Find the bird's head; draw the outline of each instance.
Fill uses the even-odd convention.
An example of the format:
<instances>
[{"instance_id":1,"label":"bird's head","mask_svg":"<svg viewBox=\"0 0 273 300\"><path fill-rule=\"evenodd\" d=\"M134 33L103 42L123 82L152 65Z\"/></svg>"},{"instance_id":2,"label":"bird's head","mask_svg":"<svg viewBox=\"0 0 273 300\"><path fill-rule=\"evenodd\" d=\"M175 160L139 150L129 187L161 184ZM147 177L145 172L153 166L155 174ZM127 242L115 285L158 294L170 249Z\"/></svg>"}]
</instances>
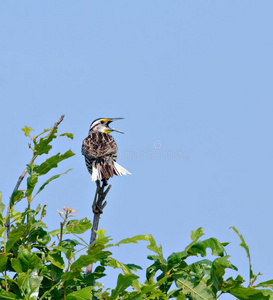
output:
<instances>
[{"instance_id":1,"label":"bird's head","mask_svg":"<svg viewBox=\"0 0 273 300\"><path fill-rule=\"evenodd\" d=\"M100 118L93 121L90 127L89 132L100 132L108 134L113 131L120 132L118 133L123 133L123 132L109 126L110 123L116 120L124 119L122 118Z\"/></svg>"}]
</instances>

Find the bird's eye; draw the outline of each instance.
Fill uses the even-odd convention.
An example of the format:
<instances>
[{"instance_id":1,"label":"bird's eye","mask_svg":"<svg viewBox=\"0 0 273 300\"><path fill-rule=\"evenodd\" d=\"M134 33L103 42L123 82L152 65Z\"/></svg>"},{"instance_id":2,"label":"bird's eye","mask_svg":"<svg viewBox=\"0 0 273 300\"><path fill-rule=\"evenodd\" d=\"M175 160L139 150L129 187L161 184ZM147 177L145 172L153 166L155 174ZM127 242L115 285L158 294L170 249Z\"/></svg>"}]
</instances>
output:
<instances>
[{"instance_id":1,"label":"bird's eye","mask_svg":"<svg viewBox=\"0 0 273 300\"><path fill-rule=\"evenodd\" d=\"M104 121L100 121L101 124L104 124Z\"/></svg>"}]
</instances>

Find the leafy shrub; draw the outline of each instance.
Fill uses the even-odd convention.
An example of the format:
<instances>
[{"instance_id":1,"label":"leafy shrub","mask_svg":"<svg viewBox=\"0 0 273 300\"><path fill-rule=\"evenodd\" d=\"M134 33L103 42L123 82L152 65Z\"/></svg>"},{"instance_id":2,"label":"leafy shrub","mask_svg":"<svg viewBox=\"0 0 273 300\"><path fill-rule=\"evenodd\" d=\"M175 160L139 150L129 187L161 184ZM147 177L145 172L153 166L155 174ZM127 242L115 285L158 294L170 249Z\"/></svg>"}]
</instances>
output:
<instances>
[{"instance_id":1,"label":"leafy shrub","mask_svg":"<svg viewBox=\"0 0 273 300\"><path fill-rule=\"evenodd\" d=\"M62 161L74 155L71 150L48 157L41 165L35 165L35 159L39 156L47 155L52 148L51 144L53 140L64 136L73 139L73 135L69 133L57 134L58 126L62 120L63 116L51 130L47 129L37 136L30 136L32 129L26 126L22 129L24 133L31 141L29 146L32 151L32 158L26 169L21 176L10 199L9 208L5 218L3 214L5 206L2 202L0 193L0 270L1 274L0 283L0 299L45 299L49 300L62 299L72 300L77 299L129 299L175 299L206 300L219 298L223 293L228 293L241 300L252 299L273 299L273 280L255 284L258 275L254 274L251 267L249 248L235 227L233 229L241 239L241 245L246 251L249 261L250 275L248 288L243 286L244 279L239 275L235 278L224 278L226 268L237 270L235 266L231 263L225 249L227 243L222 243L215 238L201 239L203 235L203 229L199 228L190 234L191 242L183 251L171 254L166 260L163 256L162 247L158 246L151 235L140 235L125 239L115 244L111 244L111 240L101 228L97 233L97 239L90 245L82 239L81 235L93 226L87 218L74 220L74 210L64 207L64 211L59 211L62 221L59 229L49 231L43 219L46 215L46 206L33 208L33 200L50 182L67 173L54 175L38 186L40 180ZM123 264L112 257L111 248L129 243L136 243L141 240L147 241L147 248L154 253L147 257L153 263L146 269L146 280L141 284L135 271L143 269L135 264ZM115 289L105 289L99 280L106 275L106 267L118 268L122 271L118 276ZM15 211L15 207L23 198L27 198L27 206L23 212ZM86 276L83 269L92 263L97 265L94 271ZM20 184L27 173L26 189L19 189ZM215 258L213 261L205 258L209 248ZM195 257L196 261L190 264L186 263L189 257ZM84 255L75 255L84 251Z\"/></svg>"}]
</instances>

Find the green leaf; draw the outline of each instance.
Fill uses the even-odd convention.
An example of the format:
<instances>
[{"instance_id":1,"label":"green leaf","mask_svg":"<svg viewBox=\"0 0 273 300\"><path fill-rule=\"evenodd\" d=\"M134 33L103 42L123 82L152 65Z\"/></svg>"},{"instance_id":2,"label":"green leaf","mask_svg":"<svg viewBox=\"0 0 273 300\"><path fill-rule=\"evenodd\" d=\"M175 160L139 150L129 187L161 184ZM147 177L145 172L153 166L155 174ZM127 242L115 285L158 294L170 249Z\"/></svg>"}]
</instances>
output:
<instances>
[{"instance_id":1,"label":"green leaf","mask_svg":"<svg viewBox=\"0 0 273 300\"><path fill-rule=\"evenodd\" d=\"M160 256L162 256L162 246L159 247L157 246L155 241L153 237L150 234L149 238L150 244L146 247L150 250L154 252Z\"/></svg>"},{"instance_id":2,"label":"green leaf","mask_svg":"<svg viewBox=\"0 0 273 300\"><path fill-rule=\"evenodd\" d=\"M51 251L47 256L47 260L49 261L54 265L59 268L64 270L65 268L65 264L63 258L58 254Z\"/></svg>"},{"instance_id":3,"label":"green leaf","mask_svg":"<svg viewBox=\"0 0 273 300\"><path fill-rule=\"evenodd\" d=\"M194 244L189 248L187 249L188 255L192 256L193 255L197 256L197 254L199 254L203 257L206 256L206 249L209 248L212 250L212 255L219 256L223 256L224 254L224 249L222 245L218 240L214 238L211 238L206 240L198 242Z\"/></svg>"},{"instance_id":4,"label":"green leaf","mask_svg":"<svg viewBox=\"0 0 273 300\"><path fill-rule=\"evenodd\" d=\"M98 261L102 262L107 261L108 257L112 254L110 251L102 251L105 249L105 245L109 240L110 239L105 237L100 239L96 239L93 244L89 247L88 251L88 255L81 255L71 266L71 270L82 269L80 268L86 267L90 264L94 263Z\"/></svg>"},{"instance_id":5,"label":"green leaf","mask_svg":"<svg viewBox=\"0 0 273 300\"><path fill-rule=\"evenodd\" d=\"M119 246L123 244L133 243L137 243L142 240L145 241L149 241L151 237L150 235L137 235L131 238L128 238L124 239L117 243L113 245L110 246Z\"/></svg>"},{"instance_id":6,"label":"green leaf","mask_svg":"<svg viewBox=\"0 0 273 300\"><path fill-rule=\"evenodd\" d=\"M10 206L11 208L18 202L25 197L25 195L23 191L22 190L18 190L14 192L13 192L11 196Z\"/></svg>"},{"instance_id":7,"label":"green leaf","mask_svg":"<svg viewBox=\"0 0 273 300\"><path fill-rule=\"evenodd\" d=\"M79 240L73 239L65 239L62 244L67 245L70 247L71 246L76 247L74 246L81 245L86 246L78 241Z\"/></svg>"},{"instance_id":8,"label":"green leaf","mask_svg":"<svg viewBox=\"0 0 273 300\"><path fill-rule=\"evenodd\" d=\"M180 252L175 252L170 255L167 260L168 262L168 268L170 269L174 266L178 264L181 264L183 260L184 261L188 256L187 250L186 252L185 250Z\"/></svg>"},{"instance_id":9,"label":"green leaf","mask_svg":"<svg viewBox=\"0 0 273 300\"><path fill-rule=\"evenodd\" d=\"M58 137L55 135L57 131L57 127L54 128L54 129L48 136L44 138L40 138L38 142L35 142L35 146L34 148L35 150L34 155L36 155L49 154L47 153L51 150L52 146L48 144L54 139L54 138ZM48 131L49 130L44 130L44 132Z\"/></svg>"},{"instance_id":10,"label":"green leaf","mask_svg":"<svg viewBox=\"0 0 273 300\"><path fill-rule=\"evenodd\" d=\"M133 284L131 283L139 277L134 274L130 274L122 275L124 274L119 274L117 282L116 288L112 290L111 295L109 299L112 300L117 299L121 294L123 292L130 286Z\"/></svg>"},{"instance_id":11,"label":"green leaf","mask_svg":"<svg viewBox=\"0 0 273 300\"><path fill-rule=\"evenodd\" d=\"M127 275L132 274L131 269L126 265L122 263L111 257L107 263L107 266L111 266L110 267L122 269L123 273Z\"/></svg>"},{"instance_id":12,"label":"green leaf","mask_svg":"<svg viewBox=\"0 0 273 300\"><path fill-rule=\"evenodd\" d=\"M90 255L81 255L76 261L72 263L71 268L72 271L76 271L78 269L82 269L80 268L86 267L90 264L94 263L99 260L95 257Z\"/></svg>"},{"instance_id":13,"label":"green leaf","mask_svg":"<svg viewBox=\"0 0 273 300\"><path fill-rule=\"evenodd\" d=\"M194 243L195 243L204 235L203 230L203 228L201 227L196 230L194 231L191 231L191 233L190 237L193 242Z\"/></svg>"},{"instance_id":14,"label":"green leaf","mask_svg":"<svg viewBox=\"0 0 273 300\"><path fill-rule=\"evenodd\" d=\"M273 289L273 280L269 280L267 281L262 282L258 284L257 283L257 287L260 287L269 288Z\"/></svg>"},{"instance_id":15,"label":"green leaf","mask_svg":"<svg viewBox=\"0 0 273 300\"><path fill-rule=\"evenodd\" d=\"M23 298L19 298L13 293L1 290L0 293L0 299L3 300L20 300Z\"/></svg>"},{"instance_id":16,"label":"green leaf","mask_svg":"<svg viewBox=\"0 0 273 300\"><path fill-rule=\"evenodd\" d=\"M32 173L32 171L35 173L37 169L39 166L34 164L27 164L27 172L30 176ZM33 167L33 170L32 169Z\"/></svg>"},{"instance_id":17,"label":"green leaf","mask_svg":"<svg viewBox=\"0 0 273 300\"><path fill-rule=\"evenodd\" d=\"M175 298L179 300L186 300L186 297L183 293L183 289L176 289L172 291L168 294L168 299L173 298Z\"/></svg>"},{"instance_id":18,"label":"green leaf","mask_svg":"<svg viewBox=\"0 0 273 300\"><path fill-rule=\"evenodd\" d=\"M23 272L23 269L21 263L19 259L11 259L11 265L13 269L13 270L19 274Z\"/></svg>"},{"instance_id":19,"label":"green leaf","mask_svg":"<svg viewBox=\"0 0 273 300\"><path fill-rule=\"evenodd\" d=\"M223 256L224 254L224 248L222 244L217 239L213 238L208 239L203 241L197 241L197 237L201 235L195 235L195 239L193 240L196 242L192 242L187 246L184 251L172 253L168 258L168 262L169 268L170 268L178 264L183 260L190 256L198 256L199 253L202 257L203 257L207 255L207 248L210 248L212 251L212 255L219 256Z\"/></svg>"},{"instance_id":20,"label":"green leaf","mask_svg":"<svg viewBox=\"0 0 273 300\"><path fill-rule=\"evenodd\" d=\"M181 265L175 268L173 268L175 273L181 273L187 274L195 278L196 282L198 282L203 279L208 277L211 274L212 262L206 259L203 260L199 261L198 261L191 264L187 266L183 265Z\"/></svg>"},{"instance_id":21,"label":"green leaf","mask_svg":"<svg viewBox=\"0 0 273 300\"><path fill-rule=\"evenodd\" d=\"M11 262L12 266L17 273L28 272L28 271L41 268L42 262L40 258L34 253L31 252L31 247L26 248L20 244L18 254L18 258L12 259Z\"/></svg>"},{"instance_id":22,"label":"green leaf","mask_svg":"<svg viewBox=\"0 0 273 300\"><path fill-rule=\"evenodd\" d=\"M210 242L206 241L202 242L198 242L199 238L203 236L204 235L202 226L196 230L191 232L190 239L191 237L192 242L186 247L184 251L172 253L168 258L168 263L170 266L176 264L190 256L197 256L197 254L201 254L202 256L206 255L206 248L208 247L212 248L213 253L217 251L215 250L217 249L213 250L213 244L216 244L218 247L217 246L218 252L220 248L223 252L223 247L220 242L213 238L214 242L210 241Z\"/></svg>"},{"instance_id":23,"label":"green leaf","mask_svg":"<svg viewBox=\"0 0 273 300\"><path fill-rule=\"evenodd\" d=\"M106 276L105 272L104 274L105 268L105 267L98 265L100 266L97 266L93 272L85 277L86 283L89 287L89 285L93 285L94 284L94 280L99 279Z\"/></svg>"},{"instance_id":24,"label":"green leaf","mask_svg":"<svg viewBox=\"0 0 273 300\"><path fill-rule=\"evenodd\" d=\"M204 280L199 281L199 282L195 280L194 276L192 277L186 274L176 274L178 275L174 275L176 282L177 287L181 288L184 294L190 297L189 298L189 299L202 300L214 300L216 296L216 295L211 288L211 286L208 286L207 282Z\"/></svg>"},{"instance_id":25,"label":"green leaf","mask_svg":"<svg viewBox=\"0 0 273 300\"><path fill-rule=\"evenodd\" d=\"M36 151L34 152L36 156L37 155L48 154L49 152L52 148L52 147L47 140L41 139L40 143L38 144L36 144L35 149Z\"/></svg>"},{"instance_id":26,"label":"green leaf","mask_svg":"<svg viewBox=\"0 0 273 300\"><path fill-rule=\"evenodd\" d=\"M40 211L41 210L41 206L39 203L38 205L33 215L33 216L37 216L37 215Z\"/></svg>"},{"instance_id":27,"label":"green leaf","mask_svg":"<svg viewBox=\"0 0 273 300\"><path fill-rule=\"evenodd\" d=\"M7 266L7 262L8 258L11 254L7 253L0 253L0 271L3 272L6 270Z\"/></svg>"},{"instance_id":28,"label":"green leaf","mask_svg":"<svg viewBox=\"0 0 273 300\"><path fill-rule=\"evenodd\" d=\"M54 230L48 233L51 234L53 237L58 235L61 234L61 230L59 229L55 229L57 230ZM66 229L64 228L62 232L64 234L68 233Z\"/></svg>"},{"instance_id":29,"label":"green leaf","mask_svg":"<svg viewBox=\"0 0 273 300\"><path fill-rule=\"evenodd\" d=\"M262 290L250 288L240 287L229 290L229 293L236 297L240 300L266 300L273 299L273 293L269 290Z\"/></svg>"},{"instance_id":30,"label":"green leaf","mask_svg":"<svg viewBox=\"0 0 273 300\"><path fill-rule=\"evenodd\" d=\"M214 287L218 290L221 290L221 286L224 286L224 281L223 277L225 273L225 269L228 268L232 269L237 270L237 268L231 264L232 263L228 260L229 256L223 256L225 257L220 257L215 259L213 262L211 272L211 276Z\"/></svg>"},{"instance_id":31,"label":"green leaf","mask_svg":"<svg viewBox=\"0 0 273 300\"><path fill-rule=\"evenodd\" d=\"M76 272L72 271L69 271L65 272L62 276L62 280L64 281L68 281L75 278L75 277L79 277L81 275L81 271L79 270L74 271Z\"/></svg>"},{"instance_id":32,"label":"green leaf","mask_svg":"<svg viewBox=\"0 0 273 300\"><path fill-rule=\"evenodd\" d=\"M96 231L97 235L97 241L100 240L104 239L105 238L106 230L103 230L101 227L100 229Z\"/></svg>"},{"instance_id":33,"label":"green leaf","mask_svg":"<svg viewBox=\"0 0 273 300\"><path fill-rule=\"evenodd\" d=\"M186 296L182 293L181 293L177 296L177 300L186 300Z\"/></svg>"},{"instance_id":34,"label":"green leaf","mask_svg":"<svg viewBox=\"0 0 273 300\"><path fill-rule=\"evenodd\" d=\"M23 299L27 299L36 300L38 299L39 288L43 277L39 276L37 270L33 270L32 272L28 271L27 273L20 273L18 277L17 278L17 284L27 297Z\"/></svg>"},{"instance_id":35,"label":"green leaf","mask_svg":"<svg viewBox=\"0 0 273 300\"><path fill-rule=\"evenodd\" d=\"M23 214L13 209L10 211L11 215L12 218L16 224L21 224L23 221L25 217Z\"/></svg>"},{"instance_id":36,"label":"green leaf","mask_svg":"<svg viewBox=\"0 0 273 300\"><path fill-rule=\"evenodd\" d=\"M64 133L59 136L65 136L73 140L74 136L72 133Z\"/></svg>"},{"instance_id":37,"label":"green leaf","mask_svg":"<svg viewBox=\"0 0 273 300\"><path fill-rule=\"evenodd\" d=\"M35 230L36 240L37 243L41 245L46 245L50 242L51 238L49 234L44 230L40 228L39 230Z\"/></svg>"},{"instance_id":38,"label":"green leaf","mask_svg":"<svg viewBox=\"0 0 273 300\"><path fill-rule=\"evenodd\" d=\"M5 208L5 206L2 202L2 193L0 190L0 214L3 214L3 212Z\"/></svg>"},{"instance_id":39,"label":"green leaf","mask_svg":"<svg viewBox=\"0 0 273 300\"><path fill-rule=\"evenodd\" d=\"M41 216L39 220L39 221L43 221L42 220L46 215L46 206L48 205L44 205L42 209Z\"/></svg>"},{"instance_id":40,"label":"green leaf","mask_svg":"<svg viewBox=\"0 0 273 300\"><path fill-rule=\"evenodd\" d=\"M38 180L38 176L35 174L30 176L27 179L27 186L26 197L27 197L31 195L34 189L36 184L37 184Z\"/></svg>"},{"instance_id":41,"label":"green leaf","mask_svg":"<svg viewBox=\"0 0 273 300\"><path fill-rule=\"evenodd\" d=\"M9 252L10 250L16 242L21 240L21 239L24 235L26 229L24 223L23 225L19 225L18 227L13 229L9 234L9 239L6 246L6 251Z\"/></svg>"},{"instance_id":42,"label":"green leaf","mask_svg":"<svg viewBox=\"0 0 273 300\"><path fill-rule=\"evenodd\" d=\"M65 172L61 174L55 175L50 178L44 182L37 192L36 195L40 193L44 188L47 184L48 184L53 180L58 178L63 175L68 173L68 172L72 170L73 169L70 169Z\"/></svg>"},{"instance_id":43,"label":"green leaf","mask_svg":"<svg viewBox=\"0 0 273 300\"><path fill-rule=\"evenodd\" d=\"M83 288L78 291L71 293L67 295L67 300L87 300L92 299L91 291L95 288L93 286L89 286L84 288Z\"/></svg>"},{"instance_id":44,"label":"green leaf","mask_svg":"<svg viewBox=\"0 0 273 300\"><path fill-rule=\"evenodd\" d=\"M153 237L150 234L149 238L150 244L146 247L150 250L154 251L157 255L148 255L147 258L154 261L154 262L151 266L147 268L146 273L147 280L153 282L153 278L159 269L160 270L164 273L167 271L167 262L163 256L162 247L161 245L158 247Z\"/></svg>"},{"instance_id":45,"label":"green leaf","mask_svg":"<svg viewBox=\"0 0 273 300\"><path fill-rule=\"evenodd\" d=\"M232 277L230 277L226 280L222 282L224 283L219 284L219 287L221 291L225 292L229 292L231 289L241 287L244 280L239 274L234 280Z\"/></svg>"},{"instance_id":46,"label":"green leaf","mask_svg":"<svg viewBox=\"0 0 273 300\"><path fill-rule=\"evenodd\" d=\"M91 255L81 255L71 266L71 271L72 271L86 267L90 264L92 264L98 261L99 260L95 257ZM107 258L107 255L106 256Z\"/></svg>"},{"instance_id":47,"label":"green leaf","mask_svg":"<svg viewBox=\"0 0 273 300\"><path fill-rule=\"evenodd\" d=\"M29 234L31 235L32 232L32 234L34 233L35 235L35 231L38 231L40 227L41 228L48 228L46 224L45 223L41 221L36 221L33 217L32 221L33 220L32 224L30 226L30 230L31 230L33 231Z\"/></svg>"},{"instance_id":48,"label":"green leaf","mask_svg":"<svg viewBox=\"0 0 273 300\"><path fill-rule=\"evenodd\" d=\"M102 231L98 236L96 240L90 245L88 251L87 250L88 255L81 255L71 266L71 270L75 270L84 267L88 266L90 264L100 261L101 263L105 263L108 259L108 258L112 253L109 251L104 251L105 248L110 239L109 237L104 237L104 233Z\"/></svg>"},{"instance_id":49,"label":"green leaf","mask_svg":"<svg viewBox=\"0 0 273 300\"><path fill-rule=\"evenodd\" d=\"M21 129L24 133L26 137L27 136L30 137L30 132L35 130L29 127L25 126L25 127Z\"/></svg>"},{"instance_id":50,"label":"green leaf","mask_svg":"<svg viewBox=\"0 0 273 300\"><path fill-rule=\"evenodd\" d=\"M146 295L152 293L153 296L159 297L159 299L167 299L166 297L162 298L165 294L165 292L163 295L162 291L158 290L157 287L160 286L164 285L170 277L171 276L165 276L157 282L153 284L145 285L141 287L141 292L137 294L140 296L144 296L143 300L144 299L146 299ZM134 296L129 296L128 299L131 300L136 299L136 297ZM156 297L155 299L157 299Z\"/></svg>"},{"instance_id":51,"label":"green leaf","mask_svg":"<svg viewBox=\"0 0 273 300\"><path fill-rule=\"evenodd\" d=\"M92 225L90 221L86 218L78 220L77 219L71 220L67 223L66 228L67 233L73 233L78 234L83 233L92 227Z\"/></svg>"},{"instance_id":52,"label":"green leaf","mask_svg":"<svg viewBox=\"0 0 273 300\"><path fill-rule=\"evenodd\" d=\"M252 267L250 253L248 245L246 244L244 239L243 237L238 231L235 227L231 227L239 237L241 241L240 246L245 249L247 256L247 257L249 261L249 270L250 284L251 282L251 281L254 277L255 276L253 272ZM256 277L257 279L257 276Z\"/></svg>"},{"instance_id":53,"label":"green leaf","mask_svg":"<svg viewBox=\"0 0 273 300\"><path fill-rule=\"evenodd\" d=\"M48 172L53 168L55 168L57 167L59 162L72 156L75 155L71 150L68 150L68 151L61 155L59 153L49 158L37 168L37 174L42 175L46 174Z\"/></svg>"},{"instance_id":54,"label":"green leaf","mask_svg":"<svg viewBox=\"0 0 273 300\"><path fill-rule=\"evenodd\" d=\"M0 226L3 226L5 221L3 216L3 212L5 208L5 206L2 202L2 193L0 190ZM12 212L12 209L11 210Z\"/></svg>"},{"instance_id":55,"label":"green leaf","mask_svg":"<svg viewBox=\"0 0 273 300\"><path fill-rule=\"evenodd\" d=\"M38 299L39 291L40 286L43 279L43 277L42 276L38 276L38 274L37 270L33 270L24 282L24 283L23 287L27 294L30 298L36 300Z\"/></svg>"},{"instance_id":56,"label":"green leaf","mask_svg":"<svg viewBox=\"0 0 273 300\"><path fill-rule=\"evenodd\" d=\"M102 251L102 249L98 249L97 251L92 251L94 252L87 255L81 255L71 266L71 270L82 269L80 268L86 267L90 264L94 263L98 261L102 261L107 259L112 253L109 251Z\"/></svg>"},{"instance_id":57,"label":"green leaf","mask_svg":"<svg viewBox=\"0 0 273 300\"><path fill-rule=\"evenodd\" d=\"M134 264L126 264L124 265L130 269L130 270L137 271L137 268L139 270L143 270L142 267Z\"/></svg>"}]
</instances>

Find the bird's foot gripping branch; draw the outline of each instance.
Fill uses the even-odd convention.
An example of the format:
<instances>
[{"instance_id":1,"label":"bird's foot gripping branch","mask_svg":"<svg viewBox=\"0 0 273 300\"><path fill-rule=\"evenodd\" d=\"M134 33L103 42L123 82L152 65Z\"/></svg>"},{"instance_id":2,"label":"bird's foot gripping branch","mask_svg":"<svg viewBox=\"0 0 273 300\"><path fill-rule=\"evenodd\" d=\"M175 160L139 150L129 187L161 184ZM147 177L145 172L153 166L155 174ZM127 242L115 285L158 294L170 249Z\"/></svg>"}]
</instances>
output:
<instances>
[{"instance_id":1,"label":"bird's foot gripping branch","mask_svg":"<svg viewBox=\"0 0 273 300\"><path fill-rule=\"evenodd\" d=\"M138 235L131 238L127 238L114 244L102 229L97 230L97 237L90 245L85 240L83 234L92 227L91 223L87 218L75 219L75 210L65 207L63 211L56 209L56 216L60 215L60 227L54 230L48 230L46 223L46 206L35 205L39 195L49 183L62 175L58 173L43 181L43 176L55 170L60 162L72 156L73 152L69 150L63 154L59 154L48 157L40 165L36 164L36 157L50 154L53 139L65 137L73 138L72 133L57 134L57 130L62 118L51 129L47 129L41 134L34 136L30 135L32 129L28 127L23 128L24 134L31 139L29 146L32 151L32 159L20 177L11 197L9 211L5 214L5 206L2 202L2 196L0 192L0 299L13 300L73 300L77 299L88 300L119 300L149 299L162 300L168 299L191 300L211 300L220 298L226 293L233 299L237 298L241 300L254 299L260 300L273 299L273 280L256 283L260 273L255 275L252 268L249 249L243 238L235 228L233 228L240 238L242 248L246 251L249 262L249 277L246 283L226 254L226 247L228 243L222 243L214 238L203 239L203 229L199 228L191 233L190 237L191 241L182 251L176 252L165 258L161 246L158 246L151 235ZM148 250L153 252L147 256L151 264L146 270L142 271L141 267L133 263L123 263L115 259L111 252L111 248L131 243L135 244L140 241L146 242ZM120 270L114 288L104 288L100 280L107 275L111 268ZM90 263L96 266L92 273L85 275L84 270ZM18 202L25 205L25 209L21 212L16 209ZM226 278L225 273L228 268L235 277ZM19 189L21 182L26 177L24 188ZM142 281L139 276L138 272L144 272ZM177 241L181 244L180 238L173 236ZM7 226L10 230L7 237ZM209 257L206 252L212 253ZM107 190L101 193L97 193L103 195Z\"/></svg>"}]
</instances>

